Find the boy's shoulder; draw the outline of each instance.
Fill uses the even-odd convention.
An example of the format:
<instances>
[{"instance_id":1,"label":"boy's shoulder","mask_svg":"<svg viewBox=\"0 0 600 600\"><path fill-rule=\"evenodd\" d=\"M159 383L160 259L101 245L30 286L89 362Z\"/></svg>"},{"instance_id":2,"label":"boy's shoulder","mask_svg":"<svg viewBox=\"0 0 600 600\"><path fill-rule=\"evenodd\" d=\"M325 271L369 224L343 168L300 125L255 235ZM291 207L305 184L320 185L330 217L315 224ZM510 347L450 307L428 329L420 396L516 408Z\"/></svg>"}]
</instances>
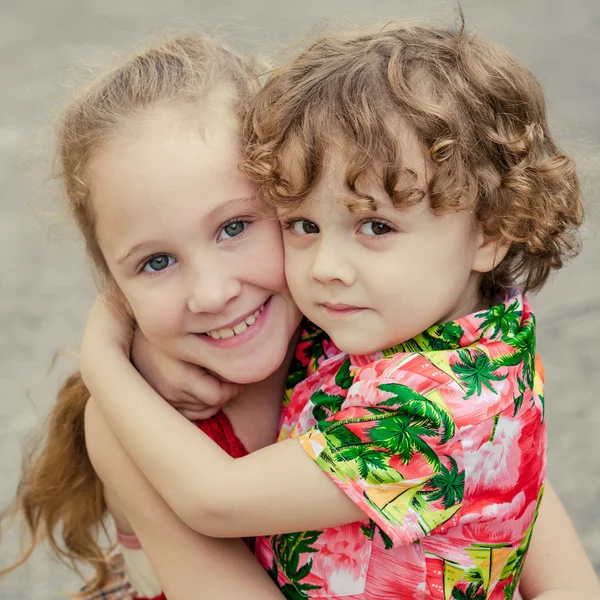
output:
<instances>
[{"instance_id":1,"label":"boy's shoulder","mask_svg":"<svg viewBox=\"0 0 600 600\"><path fill-rule=\"evenodd\" d=\"M538 403L543 410L543 368L535 353L535 318L526 299L516 291L501 303L458 320L437 325L408 341L370 357L349 357L353 386L348 398L356 401L362 394L369 405L375 397L381 402L380 391L398 394L405 388L405 398L417 396L445 406L459 423L470 425L492 418L499 414L509 411L516 415L522 408ZM385 402L392 405L391 398Z\"/></svg>"},{"instance_id":2,"label":"boy's shoulder","mask_svg":"<svg viewBox=\"0 0 600 600\"><path fill-rule=\"evenodd\" d=\"M295 361L301 366L302 380L298 377L293 395L294 412L309 410L318 421L350 407L384 407L388 410L404 410L403 403L416 399L444 407L459 426L470 426L493 418L502 413L515 413L535 405L543 412L543 382L540 376L541 366L535 355L535 319L527 301L519 292L512 292L503 302L460 319L434 326L404 343L371 355L349 355L340 352L322 330L309 323L305 327L296 350Z\"/></svg>"}]
</instances>

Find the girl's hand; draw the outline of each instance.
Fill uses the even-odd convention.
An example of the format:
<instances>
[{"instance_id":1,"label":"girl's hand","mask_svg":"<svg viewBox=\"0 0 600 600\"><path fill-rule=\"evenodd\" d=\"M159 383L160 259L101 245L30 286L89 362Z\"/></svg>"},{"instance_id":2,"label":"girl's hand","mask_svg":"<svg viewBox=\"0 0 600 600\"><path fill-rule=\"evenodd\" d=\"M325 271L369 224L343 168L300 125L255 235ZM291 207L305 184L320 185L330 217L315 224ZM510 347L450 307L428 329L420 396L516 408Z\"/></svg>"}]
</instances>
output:
<instances>
[{"instance_id":1,"label":"girl's hand","mask_svg":"<svg viewBox=\"0 0 600 600\"><path fill-rule=\"evenodd\" d=\"M176 359L164 353L146 339L140 330L136 328L134 334L131 352L131 359L137 369L150 385L170 404L189 420L200 420L209 418L216 413L230 400L242 391L243 386L236 384L222 382L199 366Z\"/></svg>"}]
</instances>

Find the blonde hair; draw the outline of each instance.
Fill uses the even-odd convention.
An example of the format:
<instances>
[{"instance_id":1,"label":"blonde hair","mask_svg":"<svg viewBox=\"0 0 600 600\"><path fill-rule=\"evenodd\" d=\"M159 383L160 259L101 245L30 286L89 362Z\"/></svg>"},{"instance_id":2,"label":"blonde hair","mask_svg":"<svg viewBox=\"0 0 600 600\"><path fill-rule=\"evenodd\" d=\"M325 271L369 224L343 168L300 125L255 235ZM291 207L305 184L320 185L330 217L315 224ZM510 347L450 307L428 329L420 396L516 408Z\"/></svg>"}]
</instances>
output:
<instances>
[{"instance_id":1,"label":"blonde hair","mask_svg":"<svg viewBox=\"0 0 600 600\"><path fill-rule=\"evenodd\" d=\"M214 92L225 91L220 109L223 119L239 120L241 109L259 86L253 64L206 37L179 36L131 57L81 91L65 110L58 127L57 153L69 211L82 234L89 257L101 278L106 281L110 276L96 236L94 212L91 201L88 177L90 163L107 142L122 131L131 119L145 110L160 104L181 104L196 105L200 115L204 109L214 112ZM61 388L43 437L27 452L15 502L2 516L21 514L29 534L30 542L21 559L0 573L4 574L24 563L41 540L48 540L53 551L73 566L79 561L93 565L97 579L87 593L101 589L107 574L107 561L97 541L107 511L102 486L87 455L84 434L84 413L89 394L79 374L74 372Z\"/></svg>"},{"instance_id":2,"label":"blonde hair","mask_svg":"<svg viewBox=\"0 0 600 600\"><path fill-rule=\"evenodd\" d=\"M371 172L380 177L382 188L396 206L418 202L428 195L435 213L472 208L488 234L511 246L506 257L493 271L481 277L480 294L490 302L503 295L506 289L518 285L525 291L536 291L544 285L552 269L561 268L565 259L579 250L577 231L583 217L579 183L572 160L560 151L549 130L543 91L533 73L507 51L478 36L466 32L462 21L459 27L447 29L399 23L390 24L374 32L332 35L323 37L274 74L253 101L245 119L243 136L246 141L244 171L259 184L268 204L283 211L304 202L320 182L328 154L337 150L340 141L349 154L344 184L354 198L348 208L359 206L375 207L374 198L356 187L362 173ZM434 169L425 191L416 187L416 174L402 165L402 145L398 140L398 130L405 125L415 133ZM296 166L293 179L289 175L289 160Z\"/></svg>"}]
</instances>

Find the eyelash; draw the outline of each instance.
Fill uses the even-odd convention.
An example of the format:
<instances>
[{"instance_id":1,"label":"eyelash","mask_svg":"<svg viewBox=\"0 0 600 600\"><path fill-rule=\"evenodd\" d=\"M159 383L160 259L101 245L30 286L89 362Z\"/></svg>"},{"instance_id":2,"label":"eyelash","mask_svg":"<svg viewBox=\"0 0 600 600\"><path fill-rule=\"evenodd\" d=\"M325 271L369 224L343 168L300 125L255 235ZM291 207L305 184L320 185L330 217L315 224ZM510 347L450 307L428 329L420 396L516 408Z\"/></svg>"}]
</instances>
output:
<instances>
[{"instance_id":1,"label":"eyelash","mask_svg":"<svg viewBox=\"0 0 600 600\"><path fill-rule=\"evenodd\" d=\"M155 253L142 261L138 268L138 273L150 276L156 276L170 267L157 271L146 271L144 270L147 264L156 257L163 256L167 256L175 258L166 253ZM237 223L245 223L248 228L255 221L251 218L237 217L221 225L218 231L217 237L227 226ZM239 235L228 238L229 239L240 237L246 232L245 228ZM177 259L175 259L176 263Z\"/></svg>"},{"instance_id":2,"label":"eyelash","mask_svg":"<svg viewBox=\"0 0 600 600\"><path fill-rule=\"evenodd\" d=\"M310 219L303 217L291 217L280 221L280 224L283 230L288 231L292 231L293 233L293 228L296 223L304 221L306 222L313 223L318 227L319 226Z\"/></svg>"},{"instance_id":3,"label":"eyelash","mask_svg":"<svg viewBox=\"0 0 600 600\"><path fill-rule=\"evenodd\" d=\"M232 239L243 236L246 232L248 227L249 227L256 221L249 217L236 217L222 224L218 230L217 235L217 242L219 236L224 230L224 229L230 225L238 223L242 223L246 224L246 228L238 235L226 239ZM219 241L225 241L224 239Z\"/></svg>"},{"instance_id":4,"label":"eyelash","mask_svg":"<svg viewBox=\"0 0 600 600\"><path fill-rule=\"evenodd\" d=\"M367 234L362 234L367 237L378 238L383 238L388 236L389 234L398 232L398 228L388 221L383 219L368 218L359 223L357 229L358 231L364 225L368 223L374 223L388 226L391 230L390 232L376 236L377 235L367 236ZM292 230L296 222L303 221L313 222L311 220L303 217L294 217L281 221L281 225L284 230Z\"/></svg>"},{"instance_id":5,"label":"eyelash","mask_svg":"<svg viewBox=\"0 0 600 600\"><path fill-rule=\"evenodd\" d=\"M372 238L384 238L393 233L398 233L398 228L388 221L384 219L369 218L361 222L358 227L359 230L364 225L368 223L380 224L389 227L391 231L380 235L372 235L362 234L367 237Z\"/></svg>"},{"instance_id":6,"label":"eyelash","mask_svg":"<svg viewBox=\"0 0 600 600\"><path fill-rule=\"evenodd\" d=\"M157 276L168 269L173 265L169 265L163 269L158 270L154 271L145 271L145 267L154 259L158 257L165 256L169 257L174 259L175 263L174 264L178 262L176 258L169 254L165 253L155 253L142 261L138 268L138 274L139 274L151 277Z\"/></svg>"}]
</instances>

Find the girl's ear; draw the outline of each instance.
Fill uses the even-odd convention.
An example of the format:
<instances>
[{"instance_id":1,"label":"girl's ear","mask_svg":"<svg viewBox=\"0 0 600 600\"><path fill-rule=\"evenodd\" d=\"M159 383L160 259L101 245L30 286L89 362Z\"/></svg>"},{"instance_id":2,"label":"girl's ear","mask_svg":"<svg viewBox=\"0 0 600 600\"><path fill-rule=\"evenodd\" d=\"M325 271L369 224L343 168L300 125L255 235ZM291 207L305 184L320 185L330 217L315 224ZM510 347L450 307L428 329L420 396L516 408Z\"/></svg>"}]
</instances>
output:
<instances>
[{"instance_id":1,"label":"girl's ear","mask_svg":"<svg viewBox=\"0 0 600 600\"><path fill-rule=\"evenodd\" d=\"M488 236L481 232L480 235L480 243L473 262L473 270L480 273L486 273L491 271L499 265L505 257L510 247L510 243L503 239Z\"/></svg>"}]
</instances>

